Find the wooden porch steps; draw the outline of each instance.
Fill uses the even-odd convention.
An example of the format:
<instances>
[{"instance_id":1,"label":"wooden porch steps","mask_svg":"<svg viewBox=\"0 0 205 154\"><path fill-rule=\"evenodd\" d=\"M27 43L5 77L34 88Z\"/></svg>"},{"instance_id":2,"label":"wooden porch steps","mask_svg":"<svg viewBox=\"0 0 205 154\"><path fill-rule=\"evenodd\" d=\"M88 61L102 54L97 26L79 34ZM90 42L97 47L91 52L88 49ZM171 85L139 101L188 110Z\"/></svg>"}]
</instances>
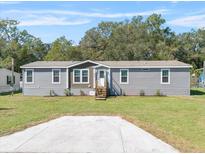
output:
<instances>
[{"instance_id":1,"label":"wooden porch steps","mask_svg":"<svg viewBox=\"0 0 205 154\"><path fill-rule=\"evenodd\" d=\"M97 87L96 90L96 99L98 100L102 100L107 98L107 87Z\"/></svg>"},{"instance_id":2,"label":"wooden porch steps","mask_svg":"<svg viewBox=\"0 0 205 154\"><path fill-rule=\"evenodd\" d=\"M96 100L106 100L106 98L104 97L96 97Z\"/></svg>"},{"instance_id":3,"label":"wooden porch steps","mask_svg":"<svg viewBox=\"0 0 205 154\"><path fill-rule=\"evenodd\" d=\"M106 100L106 99L108 95L108 86L107 79L105 79L104 82L104 86L99 86L98 84L98 80L95 81L96 93L95 92L96 96L96 100ZM106 74L105 75L106 77Z\"/></svg>"}]
</instances>

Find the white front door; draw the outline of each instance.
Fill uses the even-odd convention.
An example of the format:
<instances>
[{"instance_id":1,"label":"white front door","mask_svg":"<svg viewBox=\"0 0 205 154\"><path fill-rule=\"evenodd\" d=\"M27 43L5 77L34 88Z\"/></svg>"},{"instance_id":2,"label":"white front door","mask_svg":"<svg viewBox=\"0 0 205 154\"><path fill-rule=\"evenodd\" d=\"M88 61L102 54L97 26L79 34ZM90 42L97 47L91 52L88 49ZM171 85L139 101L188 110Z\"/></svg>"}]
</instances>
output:
<instances>
[{"instance_id":1,"label":"white front door","mask_svg":"<svg viewBox=\"0 0 205 154\"><path fill-rule=\"evenodd\" d=\"M106 75L105 70L99 70L98 73L98 86L105 86L105 77Z\"/></svg>"}]
</instances>

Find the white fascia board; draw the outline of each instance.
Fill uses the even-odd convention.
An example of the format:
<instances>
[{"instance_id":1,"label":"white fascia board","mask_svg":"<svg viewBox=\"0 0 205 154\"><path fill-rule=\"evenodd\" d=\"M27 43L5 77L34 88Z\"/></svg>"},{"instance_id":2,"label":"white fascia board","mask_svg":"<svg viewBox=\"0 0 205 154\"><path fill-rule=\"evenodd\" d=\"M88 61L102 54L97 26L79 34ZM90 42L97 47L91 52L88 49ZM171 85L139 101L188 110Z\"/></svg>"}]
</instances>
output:
<instances>
[{"instance_id":1,"label":"white fascia board","mask_svg":"<svg viewBox=\"0 0 205 154\"><path fill-rule=\"evenodd\" d=\"M129 66L131 67L124 66L126 67L120 66L122 67L109 67L112 68L192 68L192 66Z\"/></svg>"},{"instance_id":2,"label":"white fascia board","mask_svg":"<svg viewBox=\"0 0 205 154\"><path fill-rule=\"evenodd\" d=\"M96 65L98 66L93 66L93 68L103 67L110 68L112 67L106 65L100 64Z\"/></svg>"},{"instance_id":3,"label":"white fascia board","mask_svg":"<svg viewBox=\"0 0 205 154\"><path fill-rule=\"evenodd\" d=\"M85 60L87 61L83 61L69 66L67 67L69 68L83 64L88 62L96 64L102 66L110 68L109 66L99 63L89 60Z\"/></svg>"},{"instance_id":4,"label":"white fascia board","mask_svg":"<svg viewBox=\"0 0 205 154\"><path fill-rule=\"evenodd\" d=\"M32 67L27 66L23 67L25 66L21 66L20 68L68 68L68 67L54 66L41 67L41 66L34 67L30 66Z\"/></svg>"}]
</instances>

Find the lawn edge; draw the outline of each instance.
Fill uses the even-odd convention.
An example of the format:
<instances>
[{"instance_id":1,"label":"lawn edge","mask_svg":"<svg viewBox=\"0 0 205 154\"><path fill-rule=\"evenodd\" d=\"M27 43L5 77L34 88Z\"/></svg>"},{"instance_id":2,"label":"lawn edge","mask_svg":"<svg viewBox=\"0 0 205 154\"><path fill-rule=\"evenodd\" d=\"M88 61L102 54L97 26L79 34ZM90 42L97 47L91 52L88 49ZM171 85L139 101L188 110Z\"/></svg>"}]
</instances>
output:
<instances>
[{"instance_id":1,"label":"lawn edge","mask_svg":"<svg viewBox=\"0 0 205 154\"><path fill-rule=\"evenodd\" d=\"M191 145L192 144L188 142L181 138L177 137L176 138L173 134L169 134L166 132L150 123L146 122L148 123L142 121L138 119L137 120L133 118L130 116L125 116L120 114L94 113L75 113L69 114L71 113L67 113L65 114L58 114L50 116L45 119L37 121L34 121L30 123L27 125L21 127L17 127L17 128L10 131L4 133L4 132L0 134L0 137L6 136L14 133L19 132L31 127L47 122L64 116L117 116L122 118L123 119L128 121L153 135L154 136L167 143L168 144L169 144L181 152L204 152L204 150L203 150L198 147Z\"/></svg>"}]
</instances>

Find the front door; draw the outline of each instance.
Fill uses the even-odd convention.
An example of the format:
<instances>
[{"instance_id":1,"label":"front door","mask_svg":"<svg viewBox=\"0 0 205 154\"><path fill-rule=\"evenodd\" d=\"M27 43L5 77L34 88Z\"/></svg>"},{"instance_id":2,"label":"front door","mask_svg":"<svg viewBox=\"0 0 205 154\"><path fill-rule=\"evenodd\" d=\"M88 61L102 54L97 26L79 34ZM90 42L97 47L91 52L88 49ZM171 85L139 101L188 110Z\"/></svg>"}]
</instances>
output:
<instances>
[{"instance_id":1,"label":"front door","mask_svg":"<svg viewBox=\"0 0 205 154\"><path fill-rule=\"evenodd\" d=\"M99 70L98 73L98 86L103 86L104 88L105 84L105 75L106 77L105 72L107 71L103 70Z\"/></svg>"}]
</instances>

